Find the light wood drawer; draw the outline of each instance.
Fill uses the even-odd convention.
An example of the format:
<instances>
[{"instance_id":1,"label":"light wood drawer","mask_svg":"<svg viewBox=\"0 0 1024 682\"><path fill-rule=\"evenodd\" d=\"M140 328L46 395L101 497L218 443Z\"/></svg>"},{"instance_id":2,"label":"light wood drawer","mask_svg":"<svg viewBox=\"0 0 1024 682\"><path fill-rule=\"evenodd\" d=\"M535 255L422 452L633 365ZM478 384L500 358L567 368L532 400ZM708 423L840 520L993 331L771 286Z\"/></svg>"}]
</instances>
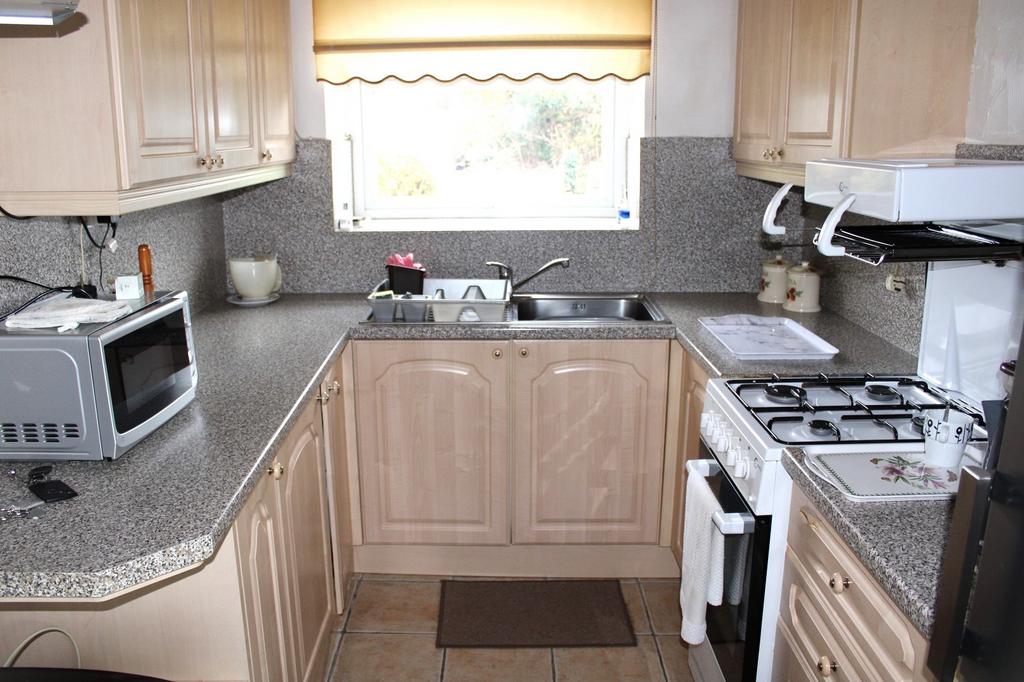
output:
<instances>
[{"instance_id":1,"label":"light wood drawer","mask_svg":"<svg viewBox=\"0 0 1024 682\"><path fill-rule=\"evenodd\" d=\"M846 633L836 626L835 614L822 602L819 592L810 584L812 576L796 557L792 549L787 547L783 586L783 601L781 608L780 624L789 628L799 666L810 679L873 681L881 682L888 679L880 675L865 662L862 654ZM779 680L787 680L791 677L775 677Z\"/></svg>"},{"instance_id":2,"label":"light wood drawer","mask_svg":"<svg viewBox=\"0 0 1024 682\"><path fill-rule=\"evenodd\" d=\"M772 680L791 682L815 682L820 678L811 672L815 670L806 655L796 642L795 636L785 621L779 620L775 642L773 662Z\"/></svg>"},{"instance_id":3,"label":"light wood drawer","mask_svg":"<svg viewBox=\"0 0 1024 682\"><path fill-rule=\"evenodd\" d=\"M903 615L803 495L794 489L788 540L790 547L807 571L807 580L820 599L836 616L837 626L846 633L870 666L884 675L885 679L902 680L915 679L916 672L924 668L927 642L912 623Z\"/></svg>"}]
</instances>

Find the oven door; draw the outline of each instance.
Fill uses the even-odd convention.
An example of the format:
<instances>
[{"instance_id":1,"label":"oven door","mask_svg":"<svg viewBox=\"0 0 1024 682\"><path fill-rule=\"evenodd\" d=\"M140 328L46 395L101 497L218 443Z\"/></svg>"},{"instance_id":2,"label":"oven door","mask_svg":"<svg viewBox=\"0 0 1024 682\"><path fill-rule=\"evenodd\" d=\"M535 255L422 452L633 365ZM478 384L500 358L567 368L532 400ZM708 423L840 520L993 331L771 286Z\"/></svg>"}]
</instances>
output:
<instances>
[{"instance_id":1,"label":"oven door","mask_svg":"<svg viewBox=\"0 0 1024 682\"><path fill-rule=\"evenodd\" d=\"M720 606L708 606L706 614L707 638L703 644L691 650L691 661L697 679L753 682L756 678L761 634L771 523L771 516L754 516L751 509L725 472L725 468L701 438L700 445L700 461L694 463L706 477L729 523L716 523L725 537L725 562L723 600Z\"/></svg>"},{"instance_id":2,"label":"oven door","mask_svg":"<svg viewBox=\"0 0 1024 682\"><path fill-rule=\"evenodd\" d=\"M117 457L168 420L194 398L197 378L187 294L181 293L146 308L99 334L96 355L98 360L97 403L103 406L100 416L104 455L108 458Z\"/></svg>"}]
</instances>

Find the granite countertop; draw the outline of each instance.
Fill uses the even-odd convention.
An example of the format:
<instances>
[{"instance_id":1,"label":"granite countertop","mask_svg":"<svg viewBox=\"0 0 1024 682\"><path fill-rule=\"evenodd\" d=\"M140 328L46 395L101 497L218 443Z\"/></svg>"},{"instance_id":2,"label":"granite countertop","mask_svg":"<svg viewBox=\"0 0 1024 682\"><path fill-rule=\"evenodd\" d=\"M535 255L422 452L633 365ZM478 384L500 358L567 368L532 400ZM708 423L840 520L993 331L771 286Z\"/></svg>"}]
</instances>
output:
<instances>
[{"instance_id":1,"label":"granite countertop","mask_svg":"<svg viewBox=\"0 0 1024 682\"><path fill-rule=\"evenodd\" d=\"M901 610L926 638L930 638L934 617L938 583L953 511L953 501L853 502L809 471L805 464L803 450L789 447L783 457L783 465L795 484L817 508Z\"/></svg>"},{"instance_id":2,"label":"granite countertop","mask_svg":"<svg viewBox=\"0 0 1024 682\"><path fill-rule=\"evenodd\" d=\"M348 339L468 339L678 338L713 376L831 372L913 372L915 359L847 320L827 312L793 317L842 350L831 362L738 362L697 323L698 317L731 313L782 314L780 307L761 304L751 294L672 294L653 297L673 323L656 325L628 324L598 327L543 325L358 325L368 314L363 295L285 295L274 305L250 310L222 304L194 315L193 326L200 376L196 400L164 426L115 462L58 462L55 475L80 493L77 499L42 507L38 518L0 521L4 543L0 572L0 599L58 598L62 599L103 598L147 581L201 563L212 555L303 405L311 398L334 357ZM0 500L12 498L24 489L5 476L0 481ZM22 476L34 463L2 463Z\"/></svg>"}]
</instances>

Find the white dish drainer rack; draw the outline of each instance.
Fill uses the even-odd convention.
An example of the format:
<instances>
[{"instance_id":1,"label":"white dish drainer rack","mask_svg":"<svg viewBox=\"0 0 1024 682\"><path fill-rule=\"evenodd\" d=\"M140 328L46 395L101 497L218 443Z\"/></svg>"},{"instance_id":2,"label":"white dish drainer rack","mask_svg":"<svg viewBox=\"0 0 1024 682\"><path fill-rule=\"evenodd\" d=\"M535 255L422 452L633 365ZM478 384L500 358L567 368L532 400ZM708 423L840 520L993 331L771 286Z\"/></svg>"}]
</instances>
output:
<instances>
[{"instance_id":1,"label":"white dish drainer rack","mask_svg":"<svg viewBox=\"0 0 1024 682\"><path fill-rule=\"evenodd\" d=\"M506 279L428 279L424 280L423 295L410 298L375 298L373 294L388 289L388 280L383 280L368 297L373 314L370 322L393 323L397 322L412 323L439 322L503 322L507 320L512 284Z\"/></svg>"}]
</instances>

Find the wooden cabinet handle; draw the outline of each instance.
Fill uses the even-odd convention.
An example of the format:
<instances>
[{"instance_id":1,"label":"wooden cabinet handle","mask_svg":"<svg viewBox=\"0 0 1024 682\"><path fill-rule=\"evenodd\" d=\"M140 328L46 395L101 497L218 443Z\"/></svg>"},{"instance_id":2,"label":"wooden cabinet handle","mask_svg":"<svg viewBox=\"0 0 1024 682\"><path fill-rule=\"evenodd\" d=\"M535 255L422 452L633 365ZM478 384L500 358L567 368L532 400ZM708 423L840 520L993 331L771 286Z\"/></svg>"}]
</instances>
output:
<instances>
[{"instance_id":1,"label":"wooden cabinet handle","mask_svg":"<svg viewBox=\"0 0 1024 682\"><path fill-rule=\"evenodd\" d=\"M813 529L817 529L817 525L815 521L805 510L801 509L800 513L806 525Z\"/></svg>"},{"instance_id":2,"label":"wooden cabinet handle","mask_svg":"<svg viewBox=\"0 0 1024 682\"><path fill-rule=\"evenodd\" d=\"M269 467L268 468L267 473L275 480L280 480L283 476L285 472L285 468L284 465L278 462L276 462Z\"/></svg>"},{"instance_id":3,"label":"wooden cabinet handle","mask_svg":"<svg viewBox=\"0 0 1024 682\"><path fill-rule=\"evenodd\" d=\"M821 656L817 663L817 668L822 677L828 678L833 673L837 671L838 667L837 663L833 661L827 656Z\"/></svg>"},{"instance_id":4,"label":"wooden cabinet handle","mask_svg":"<svg viewBox=\"0 0 1024 682\"><path fill-rule=\"evenodd\" d=\"M493 352L493 357L497 359L501 358L503 354L501 350L496 348Z\"/></svg>"},{"instance_id":5,"label":"wooden cabinet handle","mask_svg":"<svg viewBox=\"0 0 1024 682\"><path fill-rule=\"evenodd\" d=\"M829 586L835 594L840 594L850 587L851 583L850 579L848 577L842 576L838 573L833 573L828 582Z\"/></svg>"},{"instance_id":6,"label":"wooden cabinet handle","mask_svg":"<svg viewBox=\"0 0 1024 682\"><path fill-rule=\"evenodd\" d=\"M520 356L525 358L529 356L529 352L527 348L521 348L519 352Z\"/></svg>"}]
</instances>

